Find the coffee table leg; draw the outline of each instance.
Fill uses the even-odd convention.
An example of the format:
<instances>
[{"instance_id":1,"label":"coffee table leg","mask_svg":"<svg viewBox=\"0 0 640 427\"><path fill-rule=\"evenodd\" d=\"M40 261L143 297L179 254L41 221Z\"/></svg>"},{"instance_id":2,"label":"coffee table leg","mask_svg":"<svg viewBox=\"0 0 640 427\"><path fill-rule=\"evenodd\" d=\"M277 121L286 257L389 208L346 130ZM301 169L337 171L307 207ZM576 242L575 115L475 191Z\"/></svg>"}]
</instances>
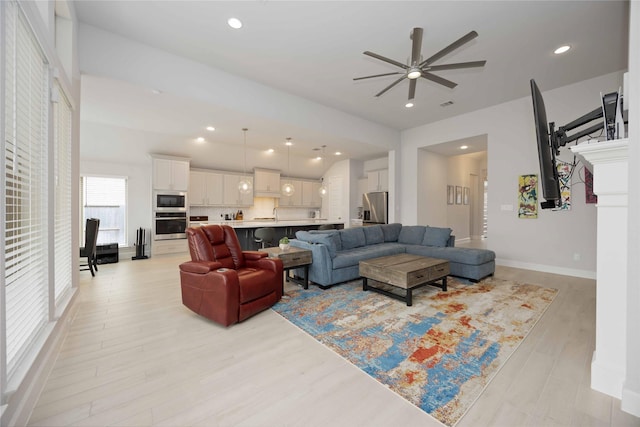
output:
<instances>
[{"instance_id":1,"label":"coffee table leg","mask_svg":"<svg viewBox=\"0 0 640 427\"><path fill-rule=\"evenodd\" d=\"M444 276L442 280L443 286L442 284L442 289L443 291L447 291L447 276Z\"/></svg>"},{"instance_id":2,"label":"coffee table leg","mask_svg":"<svg viewBox=\"0 0 640 427\"><path fill-rule=\"evenodd\" d=\"M408 306L412 306L412 289L407 289L406 301L406 305Z\"/></svg>"},{"instance_id":3,"label":"coffee table leg","mask_svg":"<svg viewBox=\"0 0 640 427\"><path fill-rule=\"evenodd\" d=\"M368 284L367 280L369 280L365 277L363 277L363 291L367 291L368 289Z\"/></svg>"},{"instance_id":4,"label":"coffee table leg","mask_svg":"<svg viewBox=\"0 0 640 427\"><path fill-rule=\"evenodd\" d=\"M305 265L304 268L304 289L308 289L309 283L309 265Z\"/></svg>"}]
</instances>

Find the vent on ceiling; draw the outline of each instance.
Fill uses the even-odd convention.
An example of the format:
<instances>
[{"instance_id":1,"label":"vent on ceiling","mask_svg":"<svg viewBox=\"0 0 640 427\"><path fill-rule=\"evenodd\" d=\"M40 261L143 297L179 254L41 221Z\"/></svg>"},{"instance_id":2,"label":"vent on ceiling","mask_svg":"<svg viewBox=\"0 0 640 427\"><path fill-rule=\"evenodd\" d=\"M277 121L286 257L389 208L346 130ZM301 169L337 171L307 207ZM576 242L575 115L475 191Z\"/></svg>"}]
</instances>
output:
<instances>
[{"instance_id":1,"label":"vent on ceiling","mask_svg":"<svg viewBox=\"0 0 640 427\"><path fill-rule=\"evenodd\" d=\"M453 105L453 101L449 101L445 102L439 105L442 107L446 107L452 105Z\"/></svg>"}]
</instances>

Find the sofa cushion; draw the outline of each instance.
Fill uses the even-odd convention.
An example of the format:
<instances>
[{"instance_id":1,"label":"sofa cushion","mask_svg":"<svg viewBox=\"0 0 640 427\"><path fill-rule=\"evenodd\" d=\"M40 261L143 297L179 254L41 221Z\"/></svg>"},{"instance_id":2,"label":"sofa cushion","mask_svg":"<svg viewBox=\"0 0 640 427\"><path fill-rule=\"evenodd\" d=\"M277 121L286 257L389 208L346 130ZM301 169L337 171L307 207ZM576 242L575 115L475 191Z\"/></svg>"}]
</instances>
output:
<instances>
[{"instance_id":1,"label":"sofa cushion","mask_svg":"<svg viewBox=\"0 0 640 427\"><path fill-rule=\"evenodd\" d=\"M402 228L402 224L398 223L393 223L391 224L385 224L380 226L383 232L385 242L397 242L398 240L399 234Z\"/></svg>"},{"instance_id":2,"label":"sofa cushion","mask_svg":"<svg viewBox=\"0 0 640 427\"><path fill-rule=\"evenodd\" d=\"M333 268L336 269L344 268L358 265L360 261L379 257L393 255L406 252L404 246L393 243L382 243L380 244L368 245L364 247L360 247L341 251L337 255L333 260Z\"/></svg>"},{"instance_id":3,"label":"sofa cushion","mask_svg":"<svg viewBox=\"0 0 640 427\"><path fill-rule=\"evenodd\" d=\"M356 227L342 230L339 232L341 240L342 246L342 250L346 250L358 247L366 246L366 241L364 232L362 227Z\"/></svg>"},{"instance_id":4,"label":"sofa cushion","mask_svg":"<svg viewBox=\"0 0 640 427\"><path fill-rule=\"evenodd\" d=\"M425 230L423 240L421 244L427 246L446 247L450 237L452 230L449 228L433 227L427 226Z\"/></svg>"},{"instance_id":5,"label":"sofa cushion","mask_svg":"<svg viewBox=\"0 0 640 427\"><path fill-rule=\"evenodd\" d=\"M366 245L377 244L384 242L384 235L382 229L380 225L374 225L372 226L367 226L363 228L364 233L365 235Z\"/></svg>"},{"instance_id":6,"label":"sofa cushion","mask_svg":"<svg viewBox=\"0 0 640 427\"><path fill-rule=\"evenodd\" d=\"M331 231L324 233L320 233L316 232L314 233L307 231L296 231L296 237L297 239L311 243L318 244L324 244L328 248L331 258L335 257L337 252L342 250L342 246L340 237L338 231Z\"/></svg>"},{"instance_id":7,"label":"sofa cushion","mask_svg":"<svg viewBox=\"0 0 640 427\"><path fill-rule=\"evenodd\" d=\"M425 231L426 226L417 225L412 226L402 226L398 239L398 243L418 245L422 243Z\"/></svg>"}]
</instances>

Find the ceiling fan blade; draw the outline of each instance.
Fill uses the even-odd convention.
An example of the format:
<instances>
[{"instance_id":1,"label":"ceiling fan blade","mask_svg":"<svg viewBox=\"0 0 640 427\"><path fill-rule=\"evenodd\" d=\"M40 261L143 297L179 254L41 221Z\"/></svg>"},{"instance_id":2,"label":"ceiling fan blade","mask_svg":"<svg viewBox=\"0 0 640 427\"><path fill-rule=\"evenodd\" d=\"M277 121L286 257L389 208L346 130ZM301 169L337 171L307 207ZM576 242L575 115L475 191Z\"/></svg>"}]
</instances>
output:
<instances>
[{"instance_id":1,"label":"ceiling fan blade","mask_svg":"<svg viewBox=\"0 0 640 427\"><path fill-rule=\"evenodd\" d=\"M483 60L484 61L476 61L460 63L445 64L441 65L426 66L426 71L438 71L443 70L460 69L464 68L483 67L487 61Z\"/></svg>"},{"instance_id":2,"label":"ceiling fan blade","mask_svg":"<svg viewBox=\"0 0 640 427\"><path fill-rule=\"evenodd\" d=\"M399 83L407 77L405 77L403 76L382 90L382 91L375 95L375 97L379 97L380 96L393 87Z\"/></svg>"},{"instance_id":3,"label":"ceiling fan blade","mask_svg":"<svg viewBox=\"0 0 640 427\"><path fill-rule=\"evenodd\" d=\"M416 84L416 79L411 79L410 81L409 90L408 100L413 100L415 96Z\"/></svg>"},{"instance_id":4,"label":"ceiling fan blade","mask_svg":"<svg viewBox=\"0 0 640 427\"><path fill-rule=\"evenodd\" d=\"M426 79L440 84L450 88L454 88L458 84L451 81L435 75L427 72L420 76Z\"/></svg>"},{"instance_id":5,"label":"ceiling fan blade","mask_svg":"<svg viewBox=\"0 0 640 427\"><path fill-rule=\"evenodd\" d=\"M402 72L390 72L392 73L387 73L375 75L365 76L361 77L353 78L354 81L372 78L386 76L401 74L405 74Z\"/></svg>"},{"instance_id":6,"label":"ceiling fan blade","mask_svg":"<svg viewBox=\"0 0 640 427\"><path fill-rule=\"evenodd\" d=\"M460 47L478 36L478 34L476 31L472 31L467 34L446 47L435 54L421 63L420 62L420 67L427 65L437 60Z\"/></svg>"},{"instance_id":7,"label":"ceiling fan blade","mask_svg":"<svg viewBox=\"0 0 640 427\"><path fill-rule=\"evenodd\" d=\"M406 65L394 60L385 57L369 51L365 51L364 54L366 55L397 66L404 69L410 68Z\"/></svg>"},{"instance_id":8,"label":"ceiling fan blade","mask_svg":"<svg viewBox=\"0 0 640 427\"><path fill-rule=\"evenodd\" d=\"M418 64L420 61L421 51L421 47L423 36L423 29L418 27L417 27L412 30L411 38L413 42L412 44L412 48L411 65Z\"/></svg>"}]
</instances>

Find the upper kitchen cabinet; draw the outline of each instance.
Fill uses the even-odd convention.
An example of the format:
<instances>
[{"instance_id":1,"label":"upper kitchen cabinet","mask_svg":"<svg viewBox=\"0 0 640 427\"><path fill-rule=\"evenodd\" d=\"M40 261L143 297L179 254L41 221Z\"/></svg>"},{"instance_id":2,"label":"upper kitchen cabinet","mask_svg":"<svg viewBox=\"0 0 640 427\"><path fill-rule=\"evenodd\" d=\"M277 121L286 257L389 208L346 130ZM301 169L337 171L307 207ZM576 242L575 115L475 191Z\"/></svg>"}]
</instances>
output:
<instances>
[{"instance_id":1,"label":"upper kitchen cabinet","mask_svg":"<svg viewBox=\"0 0 640 427\"><path fill-rule=\"evenodd\" d=\"M389 187L388 182L388 169L381 169L367 172L367 192L388 191Z\"/></svg>"},{"instance_id":2,"label":"upper kitchen cabinet","mask_svg":"<svg viewBox=\"0 0 640 427\"><path fill-rule=\"evenodd\" d=\"M189 168L190 160L186 158L181 158L157 155L152 155L153 185L153 189L158 190L187 191L189 186Z\"/></svg>"},{"instance_id":3,"label":"upper kitchen cabinet","mask_svg":"<svg viewBox=\"0 0 640 427\"><path fill-rule=\"evenodd\" d=\"M189 189L189 202L191 206L217 206L223 204L223 174L219 173L199 171L192 170L190 174Z\"/></svg>"},{"instance_id":4,"label":"upper kitchen cabinet","mask_svg":"<svg viewBox=\"0 0 640 427\"><path fill-rule=\"evenodd\" d=\"M269 197L280 198L280 171L264 169L254 169L254 177L255 181L254 188L254 195L257 197Z\"/></svg>"},{"instance_id":5,"label":"upper kitchen cabinet","mask_svg":"<svg viewBox=\"0 0 640 427\"><path fill-rule=\"evenodd\" d=\"M224 198L223 203L226 206L252 206L254 194L252 192L245 194L240 193L238 186L241 180L245 177L250 180L253 186L253 177L245 175L228 174L224 174L223 179L223 194Z\"/></svg>"}]
</instances>

